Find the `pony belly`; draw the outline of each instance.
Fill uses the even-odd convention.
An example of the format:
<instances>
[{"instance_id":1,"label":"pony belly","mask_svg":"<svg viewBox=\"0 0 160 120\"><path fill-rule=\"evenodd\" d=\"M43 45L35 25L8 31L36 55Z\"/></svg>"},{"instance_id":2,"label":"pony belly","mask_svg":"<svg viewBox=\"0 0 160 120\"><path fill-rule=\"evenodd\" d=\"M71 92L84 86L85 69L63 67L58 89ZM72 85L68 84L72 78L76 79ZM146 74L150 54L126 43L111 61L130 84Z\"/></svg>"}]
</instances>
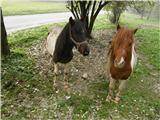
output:
<instances>
[{"instance_id":1,"label":"pony belly","mask_svg":"<svg viewBox=\"0 0 160 120\"><path fill-rule=\"evenodd\" d=\"M72 52L68 53L63 52L61 55L57 54L54 54L53 56L53 60L55 63L59 62L64 64L70 62L71 61L73 57L73 53Z\"/></svg>"},{"instance_id":2,"label":"pony belly","mask_svg":"<svg viewBox=\"0 0 160 120\"><path fill-rule=\"evenodd\" d=\"M65 64L71 61L72 59L72 57L68 57L66 58L60 59L58 62Z\"/></svg>"}]
</instances>

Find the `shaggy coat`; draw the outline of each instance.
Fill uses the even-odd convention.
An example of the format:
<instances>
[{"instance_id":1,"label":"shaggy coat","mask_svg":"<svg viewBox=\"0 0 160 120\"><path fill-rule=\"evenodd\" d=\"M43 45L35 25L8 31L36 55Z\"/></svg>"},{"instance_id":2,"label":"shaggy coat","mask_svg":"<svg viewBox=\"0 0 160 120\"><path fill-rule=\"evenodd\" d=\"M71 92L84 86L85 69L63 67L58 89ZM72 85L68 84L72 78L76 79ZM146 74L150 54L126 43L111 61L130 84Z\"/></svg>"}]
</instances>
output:
<instances>
[{"instance_id":1,"label":"shaggy coat","mask_svg":"<svg viewBox=\"0 0 160 120\"><path fill-rule=\"evenodd\" d=\"M111 75L112 78L118 80L127 80L132 72L134 66L137 60L135 49L135 41L133 37L134 31L130 30L126 28L121 28L113 38L111 45L109 49L108 54L109 60L108 58L109 66L109 71ZM123 51L119 49L123 49L124 47L125 51L125 54L123 55L125 63L123 67L121 68L115 66L114 62L117 56L120 55L121 57L121 52L123 52Z\"/></svg>"},{"instance_id":2,"label":"shaggy coat","mask_svg":"<svg viewBox=\"0 0 160 120\"><path fill-rule=\"evenodd\" d=\"M117 28L117 32L114 36L111 43L108 53L107 60L107 75L109 78L109 92L106 100L108 101L112 100L116 103L118 103L120 100L121 93L124 88L125 88L126 84L127 81L133 70L133 68L136 62L136 58L135 46L135 42L134 35L137 30L138 29L131 30L127 28L121 27L118 24ZM114 99L113 100L114 94L114 90L116 86L116 83L118 83L118 90Z\"/></svg>"},{"instance_id":3,"label":"shaggy coat","mask_svg":"<svg viewBox=\"0 0 160 120\"><path fill-rule=\"evenodd\" d=\"M59 28L56 28L52 29L47 38L46 45L46 47L48 51L52 57L54 59L52 59L55 64L59 62L60 63L67 63L71 61L73 57L73 53L72 50L74 46L75 46L80 53L84 55L84 56L89 54L89 50L88 43L85 36L86 32L85 27L82 21L80 20L73 20L70 16L69 23L67 23L63 29Z\"/></svg>"}]
</instances>

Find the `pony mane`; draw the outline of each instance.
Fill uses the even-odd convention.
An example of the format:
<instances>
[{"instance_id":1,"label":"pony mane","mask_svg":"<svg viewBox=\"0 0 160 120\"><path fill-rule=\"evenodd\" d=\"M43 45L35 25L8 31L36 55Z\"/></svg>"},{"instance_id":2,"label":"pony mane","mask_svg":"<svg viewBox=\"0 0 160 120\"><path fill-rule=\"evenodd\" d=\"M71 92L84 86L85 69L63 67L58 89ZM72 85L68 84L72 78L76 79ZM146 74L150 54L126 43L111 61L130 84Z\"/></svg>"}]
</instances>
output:
<instances>
[{"instance_id":1,"label":"pony mane","mask_svg":"<svg viewBox=\"0 0 160 120\"><path fill-rule=\"evenodd\" d=\"M69 23L67 23L60 34L59 35L57 39L57 42L55 48L55 52L57 55L60 54L61 50L62 52L64 48L66 44L66 43L72 46L70 47L73 47L73 44L69 41L70 37L69 39L70 35L69 37Z\"/></svg>"},{"instance_id":2,"label":"pony mane","mask_svg":"<svg viewBox=\"0 0 160 120\"><path fill-rule=\"evenodd\" d=\"M134 35L132 31L133 30L131 30L127 28L124 27L119 30L117 32L113 38L112 41L111 45L111 49L115 48L116 49L124 42L127 40L129 40L133 39L133 35Z\"/></svg>"}]
</instances>

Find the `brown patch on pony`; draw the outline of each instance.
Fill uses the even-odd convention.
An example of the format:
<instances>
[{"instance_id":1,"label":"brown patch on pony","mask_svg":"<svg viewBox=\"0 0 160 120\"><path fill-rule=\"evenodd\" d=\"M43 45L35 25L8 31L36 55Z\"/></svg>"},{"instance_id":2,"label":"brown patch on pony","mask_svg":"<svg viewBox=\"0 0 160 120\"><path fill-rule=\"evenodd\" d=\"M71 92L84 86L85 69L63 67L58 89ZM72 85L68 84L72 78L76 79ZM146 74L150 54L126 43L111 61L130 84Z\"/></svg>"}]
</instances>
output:
<instances>
[{"instance_id":1,"label":"brown patch on pony","mask_svg":"<svg viewBox=\"0 0 160 120\"><path fill-rule=\"evenodd\" d=\"M110 57L109 62L110 60L110 73L112 78L118 80L124 80L128 79L128 78L130 75L132 71L131 63L132 51L132 45L133 45L135 41L134 40L134 35L137 30L138 29L132 30L124 27L120 27L118 24L117 28L117 32L113 38L112 41L110 49L109 47L108 56ZM116 62L120 62L122 57L123 57L125 62L122 68L116 67L115 64Z\"/></svg>"}]
</instances>

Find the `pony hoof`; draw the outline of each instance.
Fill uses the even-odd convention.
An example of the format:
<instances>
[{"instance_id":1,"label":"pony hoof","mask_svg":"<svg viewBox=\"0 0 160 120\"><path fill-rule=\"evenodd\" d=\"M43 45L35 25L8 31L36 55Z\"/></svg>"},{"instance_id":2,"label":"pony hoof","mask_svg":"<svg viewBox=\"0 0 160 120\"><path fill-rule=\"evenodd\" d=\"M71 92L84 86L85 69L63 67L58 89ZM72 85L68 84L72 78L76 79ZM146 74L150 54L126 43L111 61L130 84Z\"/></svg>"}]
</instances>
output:
<instances>
[{"instance_id":1,"label":"pony hoof","mask_svg":"<svg viewBox=\"0 0 160 120\"><path fill-rule=\"evenodd\" d=\"M64 75L68 75L69 73L68 72L64 72Z\"/></svg>"},{"instance_id":2,"label":"pony hoof","mask_svg":"<svg viewBox=\"0 0 160 120\"><path fill-rule=\"evenodd\" d=\"M118 97L116 97L113 102L117 104L120 102L120 98Z\"/></svg>"},{"instance_id":3,"label":"pony hoof","mask_svg":"<svg viewBox=\"0 0 160 120\"><path fill-rule=\"evenodd\" d=\"M108 102L112 101L112 98L109 94L106 99L107 103Z\"/></svg>"},{"instance_id":4,"label":"pony hoof","mask_svg":"<svg viewBox=\"0 0 160 120\"><path fill-rule=\"evenodd\" d=\"M60 73L58 71L54 71L55 75L58 75Z\"/></svg>"}]
</instances>

